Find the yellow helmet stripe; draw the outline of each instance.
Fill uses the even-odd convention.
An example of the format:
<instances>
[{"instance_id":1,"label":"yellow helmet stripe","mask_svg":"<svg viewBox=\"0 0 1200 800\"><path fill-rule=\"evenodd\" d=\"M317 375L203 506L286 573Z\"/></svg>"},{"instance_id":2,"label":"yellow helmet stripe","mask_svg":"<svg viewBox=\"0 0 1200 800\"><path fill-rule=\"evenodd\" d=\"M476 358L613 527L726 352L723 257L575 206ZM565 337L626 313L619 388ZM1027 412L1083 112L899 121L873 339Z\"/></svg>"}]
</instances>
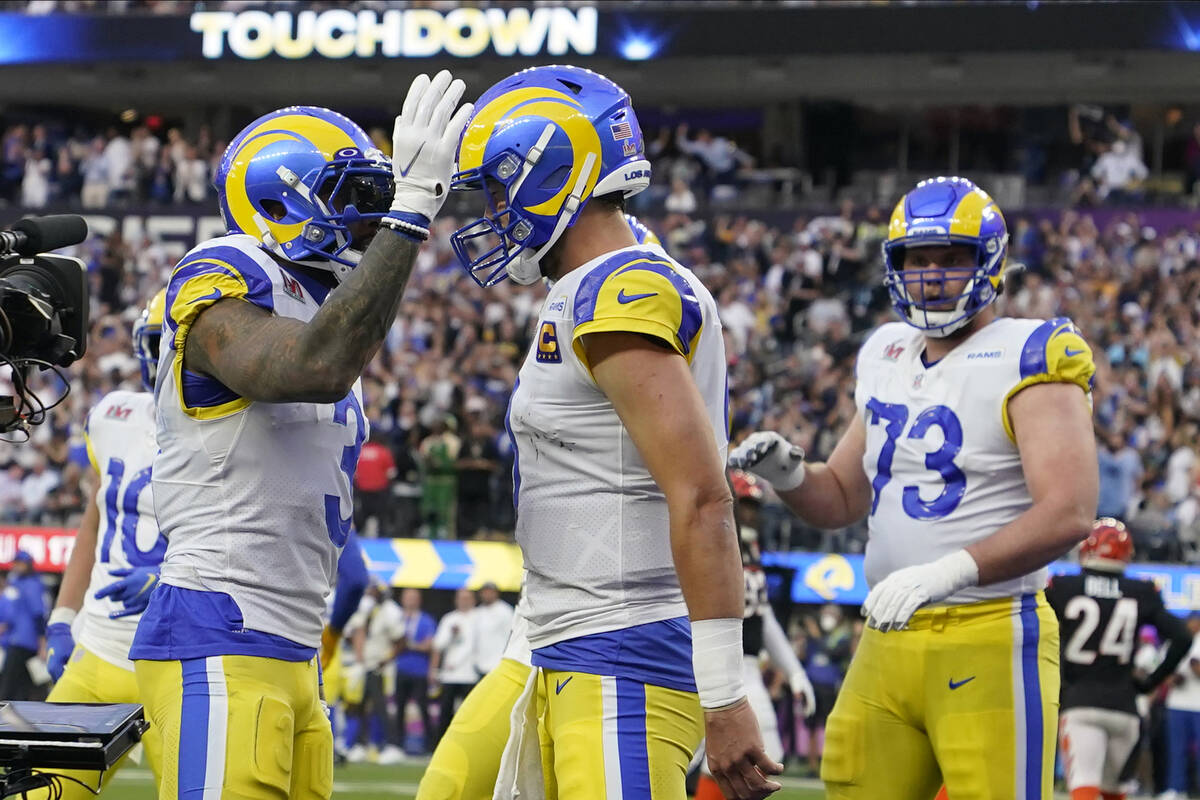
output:
<instances>
[{"instance_id":1,"label":"yellow helmet stripe","mask_svg":"<svg viewBox=\"0 0 1200 800\"><path fill-rule=\"evenodd\" d=\"M330 161L338 150L358 146L346 132L331 122L308 114L287 114L267 120L247 133L242 145L244 149L255 137L269 133L287 133L311 143Z\"/></svg>"},{"instance_id":2,"label":"yellow helmet stripe","mask_svg":"<svg viewBox=\"0 0 1200 800\"><path fill-rule=\"evenodd\" d=\"M973 237L978 236L982 225L984 209L993 203L991 198L980 190L966 192L959 202L952 215L949 233L953 236L966 236Z\"/></svg>"},{"instance_id":3,"label":"yellow helmet stripe","mask_svg":"<svg viewBox=\"0 0 1200 800\"><path fill-rule=\"evenodd\" d=\"M293 224L280 224L263 214L254 206L247 193L245 178L246 170L257 154L268 145L280 141L298 138L287 132L262 133L242 145L234 156L226 181L226 198L231 215L240 229L252 235L258 236L259 228L256 217L260 218L277 243L288 242L298 237L312 217Z\"/></svg>"},{"instance_id":4,"label":"yellow helmet stripe","mask_svg":"<svg viewBox=\"0 0 1200 800\"><path fill-rule=\"evenodd\" d=\"M528 87L512 90L497 97L483 107L476 110L461 142L458 155L458 170L463 171L479 168L482 164L487 144L497 123L508 116L519 107L531 101L561 101L577 108L581 108L576 100L568 94L543 87Z\"/></svg>"}]
</instances>

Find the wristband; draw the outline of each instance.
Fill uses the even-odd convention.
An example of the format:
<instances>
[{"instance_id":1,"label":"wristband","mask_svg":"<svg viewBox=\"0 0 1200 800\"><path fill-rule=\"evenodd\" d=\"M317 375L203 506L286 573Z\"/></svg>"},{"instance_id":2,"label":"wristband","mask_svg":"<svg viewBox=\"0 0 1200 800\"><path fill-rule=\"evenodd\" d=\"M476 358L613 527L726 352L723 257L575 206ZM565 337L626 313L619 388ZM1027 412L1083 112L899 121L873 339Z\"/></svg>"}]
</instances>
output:
<instances>
[{"instance_id":1,"label":"wristband","mask_svg":"<svg viewBox=\"0 0 1200 800\"><path fill-rule=\"evenodd\" d=\"M380 224L398 233L424 241L430 237L429 220L420 214L402 214L392 213L382 219Z\"/></svg>"},{"instance_id":2,"label":"wristband","mask_svg":"<svg viewBox=\"0 0 1200 800\"><path fill-rule=\"evenodd\" d=\"M60 623L64 623L70 626L74 621L77 615L77 611L67 607L56 607L51 613L48 619L48 625L52 625Z\"/></svg>"},{"instance_id":3,"label":"wristband","mask_svg":"<svg viewBox=\"0 0 1200 800\"><path fill-rule=\"evenodd\" d=\"M742 677L743 657L742 618L722 618L691 621L693 656L693 669L701 706L708 711L728 706L741 700L745 695Z\"/></svg>"}]
</instances>

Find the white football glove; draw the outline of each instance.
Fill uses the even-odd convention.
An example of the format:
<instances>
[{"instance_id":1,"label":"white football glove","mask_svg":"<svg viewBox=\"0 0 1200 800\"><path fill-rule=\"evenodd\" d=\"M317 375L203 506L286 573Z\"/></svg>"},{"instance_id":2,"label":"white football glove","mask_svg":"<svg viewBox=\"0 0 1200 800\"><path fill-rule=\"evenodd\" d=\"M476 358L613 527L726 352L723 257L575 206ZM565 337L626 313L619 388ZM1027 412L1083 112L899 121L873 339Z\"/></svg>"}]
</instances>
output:
<instances>
[{"instance_id":1,"label":"white football glove","mask_svg":"<svg viewBox=\"0 0 1200 800\"><path fill-rule=\"evenodd\" d=\"M776 431L752 433L728 454L728 463L730 467L747 471L765 480L777 490L785 491L799 487L805 479L804 450L798 446L793 445Z\"/></svg>"},{"instance_id":2,"label":"white football glove","mask_svg":"<svg viewBox=\"0 0 1200 800\"><path fill-rule=\"evenodd\" d=\"M457 106L466 88L463 80L453 79L449 71L443 70L431 80L426 74L420 74L413 80L399 116L395 118L392 159L395 187L389 218L427 229L446 199L453 171L458 141L473 110L473 105L469 103Z\"/></svg>"},{"instance_id":3,"label":"white football glove","mask_svg":"<svg viewBox=\"0 0 1200 800\"><path fill-rule=\"evenodd\" d=\"M789 677L789 684L795 699L799 700L803 706L803 717L813 716L816 710L816 701L814 689L805 671L802 669Z\"/></svg>"},{"instance_id":4,"label":"white football glove","mask_svg":"<svg viewBox=\"0 0 1200 800\"><path fill-rule=\"evenodd\" d=\"M903 568L890 574L871 589L862 608L862 615L868 619L868 626L883 632L905 629L912 615L924 604L940 602L959 590L979 583L978 567L973 557L963 548L932 562Z\"/></svg>"}]
</instances>

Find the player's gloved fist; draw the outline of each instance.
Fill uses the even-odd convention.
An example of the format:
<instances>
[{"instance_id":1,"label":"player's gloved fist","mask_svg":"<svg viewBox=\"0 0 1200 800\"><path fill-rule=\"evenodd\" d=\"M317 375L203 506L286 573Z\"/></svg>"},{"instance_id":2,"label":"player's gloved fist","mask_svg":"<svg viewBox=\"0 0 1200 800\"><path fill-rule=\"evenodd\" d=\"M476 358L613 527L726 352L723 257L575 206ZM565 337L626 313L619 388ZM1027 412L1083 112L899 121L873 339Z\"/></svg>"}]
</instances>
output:
<instances>
[{"instance_id":1,"label":"player's gloved fist","mask_svg":"<svg viewBox=\"0 0 1200 800\"><path fill-rule=\"evenodd\" d=\"M474 107L469 103L457 106L465 90L464 81L455 79L444 69L431 80L426 74L418 75L411 85L400 115L395 118L392 160L394 179L394 196L388 219L426 229L445 201L453 172L455 155L459 138Z\"/></svg>"},{"instance_id":2,"label":"player's gloved fist","mask_svg":"<svg viewBox=\"0 0 1200 800\"><path fill-rule=\"evenodd\" d=\"M158 567L149 567L125 568L111 570L109 574L119 579L95 592L96 599L108 597L114 601L123 604L125 608L112 612L109 616L114 619L143 612L148 605L151 593L159 579Z\"/></svg>"},{"instance_id":3,"label":"player's gloved fist","mask_svg":"<svg viewBox=\"0 0 1200 800\"><path fill-rule=\"evenodd\" d=\"M816 701L814 689L804 670L802 669L789 677L789 684L795 698L803 704L803 716L808 717L813 715L816 710Z\"/></svg>"},{"instance_id":4,"label":"player's gloved fist","mask_svg":"<svg viewBox=\"0 0 1200 800\"><path fill-rule=\"evenodd\" d=\"M46 666L53 680L57 682L63 673L68 660L74 648L74 643L70 624L65 622L59 622L48 625L46 630L47 648Z\"/></svg>"},{"instance_id":5,"label":"player's gloved fist","mask_svg":"<svg viewBox=\"0 0 1200 800\"><path fill-rule=\"evenodd\" d=\"M956 592L978 583L978 567L974 558L963 548L929 563L902 568L890 574L871 589L862 608L862 615L868 619L867 625L882 632L904 629L912 616L921 606L942 601Z\"/></svg>"},{"instance_id":6,"label":"player's gloved fist","mask_svg":"<svg viewBox=\"0 0 1200 800\"><path fill-rule=\"evenodd\" d=\"M793 445L776 431L752 433L729 453L728 462L730 467L747 471L765 480L777 490L785 491L799 487L805 479L805 469L804 465L805 451L800 447Z\"/></svg>"}]
</instances>

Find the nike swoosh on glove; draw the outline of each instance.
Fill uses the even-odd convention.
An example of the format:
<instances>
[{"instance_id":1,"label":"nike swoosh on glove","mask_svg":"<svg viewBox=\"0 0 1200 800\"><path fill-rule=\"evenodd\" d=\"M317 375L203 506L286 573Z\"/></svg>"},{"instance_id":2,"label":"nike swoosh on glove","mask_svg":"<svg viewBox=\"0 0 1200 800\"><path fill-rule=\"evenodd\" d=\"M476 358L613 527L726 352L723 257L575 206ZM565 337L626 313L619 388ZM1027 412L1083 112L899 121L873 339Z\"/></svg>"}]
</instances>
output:
<instances>
[{"instance_id":1,"label":"nike swoosh on glove","mask_svg":"<svg viewBox=\"0 0 1200 800\"><path fill-rule=\"evenodd\" d=\"M394 123L392 162L394 181L393 202L388 217L427 229L446 199L453 171L458 141L473 110L473 105L469 103L458 106L465 90L465 82L452 78L450 71L442 70L432 80L425 74L418 75L412 83L401 110Z\"/></svg>"}]
</instances>

